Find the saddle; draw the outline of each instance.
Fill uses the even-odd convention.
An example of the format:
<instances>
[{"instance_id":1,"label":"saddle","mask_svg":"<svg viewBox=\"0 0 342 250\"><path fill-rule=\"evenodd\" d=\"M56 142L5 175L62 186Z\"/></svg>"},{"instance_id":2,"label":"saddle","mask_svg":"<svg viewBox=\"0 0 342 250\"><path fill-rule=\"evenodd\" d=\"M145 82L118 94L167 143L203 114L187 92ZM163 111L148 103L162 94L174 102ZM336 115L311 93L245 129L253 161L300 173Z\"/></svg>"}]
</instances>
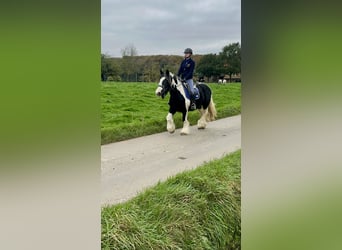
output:
<instances>
[{"instance_id":1,"label":"saddle","mask_svg":"<svg viewBox=\"0 0 342 250\"><path fill-rule=\"evenodd\" d=\"M190 101L190 105L189 110L194 111L192 110L196 110L197 106L196 108L196 99L197 101L200 97L199 91L197 87L195 85L194 88L194 96L192 99L190 96L190 90L189 85L185 82L182 81L182 85L186 96Z\"/></svg>"},{"instance_id":2,"label":"saddle","mask_svg":"<svg viewBox=\"0 0 342 250\"><path fill-rule=\"evenodd\" d=\"M191 100L190 95L190 90L189 86L186 82L180 81L182 82L182 86L183 86L186 97L190 100ZM198 100L200 97L199 91L197 87L194 84L194 100Z\"/></svg>"}]
</instances>

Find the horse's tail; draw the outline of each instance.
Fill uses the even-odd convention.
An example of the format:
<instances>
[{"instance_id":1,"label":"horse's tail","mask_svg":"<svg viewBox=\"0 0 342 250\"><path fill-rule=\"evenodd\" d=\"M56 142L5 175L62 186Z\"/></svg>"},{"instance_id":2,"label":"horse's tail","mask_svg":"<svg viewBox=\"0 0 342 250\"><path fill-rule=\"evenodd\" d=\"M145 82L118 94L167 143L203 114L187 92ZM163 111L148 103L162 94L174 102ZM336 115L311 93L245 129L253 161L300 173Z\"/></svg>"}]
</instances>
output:
<instances>
[{"instance_id":1,"label":"horse's tail","mask_svg":"<svg viewBox=\"0 0 342 250\"><path fill-rule=\"evenodd\" d=\"M214 121L217 115L217 112L215 107L215 103L213 101L212 95L211 98L208 108L208 114L206 118L206 119L209 123L209 121Z\"/></svg>"}]
</instances>

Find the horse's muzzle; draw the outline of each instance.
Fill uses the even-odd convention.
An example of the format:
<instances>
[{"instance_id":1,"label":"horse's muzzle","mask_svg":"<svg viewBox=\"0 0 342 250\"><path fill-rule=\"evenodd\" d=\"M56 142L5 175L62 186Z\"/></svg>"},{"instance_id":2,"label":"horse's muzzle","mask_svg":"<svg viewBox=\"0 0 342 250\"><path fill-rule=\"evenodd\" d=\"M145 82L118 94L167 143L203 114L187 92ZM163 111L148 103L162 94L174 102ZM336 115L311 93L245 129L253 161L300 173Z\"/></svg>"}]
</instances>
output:
<instances>
[{"instance_id":1,"label":"horse's muzzle","mask_svg":"<svg viewBox=\"0 0 342 250\"><path fill-rule=\"evenodd\" d=\"M155 92L156 95L158 96L162 96L162 90L164 90L160 87L158 87Z\"/></svg>"},{"instance_id":2,"label":"horse's muzzle","mask_svg":"<svg viewBox=\"0 0 342 250\"><path fill-rule=\"evenodd\" d=\"M165 96L166 95L160 92L156 92L156 95L162 98L163 100Z\"/></svg>"}]
</instances>

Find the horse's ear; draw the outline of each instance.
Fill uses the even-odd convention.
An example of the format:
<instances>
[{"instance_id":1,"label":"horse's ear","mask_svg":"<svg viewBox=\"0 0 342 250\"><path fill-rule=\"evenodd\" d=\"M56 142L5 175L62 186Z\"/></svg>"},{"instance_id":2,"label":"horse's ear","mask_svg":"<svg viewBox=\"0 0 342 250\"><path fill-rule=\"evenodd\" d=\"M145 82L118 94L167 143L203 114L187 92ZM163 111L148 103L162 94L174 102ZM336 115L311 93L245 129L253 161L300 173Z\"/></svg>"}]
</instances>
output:
<instances>
[{"instance_id":1,"label":"horse's ear","mask_svg":"<svg viewBox=\"0 0 342 250\"><path fill-rule=\"evenodd\" d=\"M176 83L177 84L178 84L177 77L178 76L174 75L173 78Z\"/></svg>"},{"instance_id":2,"label":"horse's ear","mask_svg":"<svg viewBox=\"0 0 342 250\"><path fill-rule=\"evenodd\" d=\"M160 69L160 74L161 76L164 75L164 71L163 73L162 69Z\"/></svg>"},{"instance_id":3,"label":"horse's ear","mask_svg":"<svg viewBox=\"0 0 342 250\"><path fill-rule=\"evenodd\" d=\"M166 71L166 76L169 76L169 72L170 73L168 69Z\"/></svg>"}]
</instances>

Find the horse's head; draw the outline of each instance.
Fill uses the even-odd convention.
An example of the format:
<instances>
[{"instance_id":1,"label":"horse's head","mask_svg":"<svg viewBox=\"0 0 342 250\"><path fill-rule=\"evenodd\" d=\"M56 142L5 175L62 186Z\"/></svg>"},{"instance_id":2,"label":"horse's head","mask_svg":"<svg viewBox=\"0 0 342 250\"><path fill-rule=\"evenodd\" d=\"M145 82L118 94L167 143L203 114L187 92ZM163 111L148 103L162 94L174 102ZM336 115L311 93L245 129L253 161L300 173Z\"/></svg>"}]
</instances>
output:
<instances>
[{"instance_id":1,"label":"horse's head","mask_svg":"<svg viewBox=\"0 0 342 250\"><path fill-rule=\"evenodd\" d=\"M165 74L161 69L160 72L161 77L157 88L155 92L157 96L161 96L163 99L172 87L173 89L176 85L176 82L177 80L174 75L167 70L166 70Z\"/></svg>"}]
</instances>

